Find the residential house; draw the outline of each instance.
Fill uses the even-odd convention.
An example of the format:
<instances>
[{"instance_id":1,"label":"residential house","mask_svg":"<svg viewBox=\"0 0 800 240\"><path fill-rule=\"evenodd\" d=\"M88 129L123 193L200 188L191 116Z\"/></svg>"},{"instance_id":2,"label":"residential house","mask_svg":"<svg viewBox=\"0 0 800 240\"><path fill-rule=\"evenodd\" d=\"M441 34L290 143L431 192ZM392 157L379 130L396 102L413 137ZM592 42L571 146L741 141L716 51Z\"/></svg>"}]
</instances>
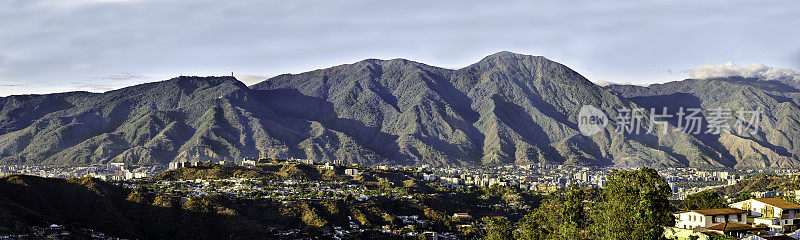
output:
<instances>
[{"instance_id":1,"label":"residential house","mask_svg":"<svg viewBox=\"0 0 800 240\"><path fill-rule=\"evenodd\" d=\"M242 162L241 163L242 166L256 166L258 162L258 159L252 158L244 158Z\"/></svg>"},{"instance_id":2,"label":"residential house","mask_svg":"<svg viewBox=\"0 0 800 240\"><path fill-rule=\"evenodd\" d=\"M744 237L751 235L756 234L756 235L765 233L771 230L767 227L757 226L755 227L749 224L733 222L725 222L712 226L708 228L706 233L716 233L721 236Z\"/></svg>"},{"instance_id":3,"label":"residential house","mask_svg":"<svg viewBox=\"0 0 800 240\"><path fill-rule=\"evenodd\" d=\"M345 175L350 176L358 176L360 173L358 169L346 169L345 171Z\"/></svg>"},{"instance_id":4,"label":"residential house","mask_svg":"<svg viewBox=\"0 0 800 240\"><path fill-rule=\"evenodd\" d=\"M200 163L200 161L194 160L190 161L184 160L180 160L178 161L174 161L169 163L168 166L170 170L179 168L184 167L198 166Z\"/></svg>"},{"instance_id":5,"label":"residential house","mask_svg":"<svg viewBox=\"0 0 800 240\"><path fill-rule=\"evenodd\" d=\"M748 212L749 214L748 222L756 225L760 224L764 224L777 232L787 232L797 230L800 224L800 220L796 220L800 215L796 213L800 212L800 205L778 198L755 198L730 204L730 207L738 208Z\"/></svg>"},{"instance_id":6,"label":"residential house","mask_svg":"<svg viewBox=\"0 0 800 240\"><path fill-rule=\"evenodd\" d=\"M231 166L235 164L231 161L227 160L221 160L216 163L223 166Z\"/></svg>"},{"instance_id":7,"label":"residential house","mask_svg":"<svg viewBox=\"0 0 800 240\"><path fill-rule=\"evenodd\" d=\"M747 211L735 208L721 208L717 209L694 210L681 212L675 214L677 222L676 227L684 229L707 228L722 223L732 222L745 224Z\"/></svg>"},{"instance_id":8,"label":"residential house","mask_svg":"<svg viewBox=\"0 0 800 240\"><path fill-rule=\"evenodd\" d=\"M315 165L314 164L314 160L312 159L301 159L300 158L299 163L311 166Z\"/></svg>"},{"instance_id":9,"label":"residential house","mask_svg":"<svg viewBox=\"0 0 800 240\"><path fill-rule=\"evenodd\" d=\"M326 162L324 165L320 166L317 167L320 168L327 170L331 170L337 173L338 175L341 171L341 166L334 163Z\"/></svg>"}]
</instances>

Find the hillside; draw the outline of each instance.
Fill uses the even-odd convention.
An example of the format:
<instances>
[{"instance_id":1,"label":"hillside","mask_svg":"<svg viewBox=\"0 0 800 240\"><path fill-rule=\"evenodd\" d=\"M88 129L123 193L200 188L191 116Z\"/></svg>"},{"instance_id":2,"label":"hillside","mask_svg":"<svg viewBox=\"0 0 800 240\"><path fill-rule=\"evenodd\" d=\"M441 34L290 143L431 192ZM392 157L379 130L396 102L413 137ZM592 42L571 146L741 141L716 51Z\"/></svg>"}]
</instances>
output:
<instances>
[{"instance_id":1,"label":"hillside","mask_svg":"<svg viewBox=\"0 0 800 240\"><path fill-rule=\"evenodd\" d=\"M227 166L223 166L215 164L204 164L200 166L174 169L160 174L154 178L158 180L179 180L212 179L242 178L255 179L282 180L288 179L324 181L336 180L341 179L331 170L323 170L310 166L297 164L287 165L270 165L254 167Z\"/></svg>"},{"instance_id":2,"label":"hillside","mask_svg":"<svg viewBox=\"0 0 800 240\"><path fill-rule=\"evenodd\" d=\"M121 237L130 237L158 239L195 237L209 239L215 236L234 236L240 238L266 233L259 231L255 223L236 215L221 215L227 208L202 198L193 199L182 204L179 198L163 195L154 196L141 192L134 191L104 182L97 179L84 178L78 179L58 179L16 175L0 179L0 224L4 231L16 232L25 231L32 226L47 226L52 223L62 224L69 228L90 228Z\"/></svg>"},{"instance_id":3,"label":"hillside","mask_svg":"<svg viewBox=\"0 0 800 240\"><path fill-rule=\"evenodd\" d=\"M735 197L742 193L760 192L767 191L785 191L798 190L800 186L796 178L786 176L764 175L758 175L739 181L735 184L714 189L714 191L727 196Z\"/></svg>"},{"instance_id":4,"label":"hillside","mask_svg":"<svg viewBox=\"0 0 800 240\"><path fill-rule=\"evenodd\" d=\"M0 178L0 234L19 233L24 234L36 226L63 225L67 231L88 228L116 237L146 239L291 239L319 236L333 231L334 226L349 226L356 224L369 231L357 233L364 238L375 238L372 233L384 238L393 236L383 235L374 230L388 225L401 229L405 224L397 216L415 215L427 222L426 226L437 231L453 230L455 220L449 217L455 212L468 211L477 217L501 215L519 215L528 207L537 205L539 197L517 189L496 187L491 189L468 188L459 190L436 188L407 172L371 170L360 177L345 182L341 177L315 176L315 168L305 168L300 165L275 165L252 169L208 165L172 170L152 179L126 183L127 187L93 178L45 178L23 175L16 175ZM271 190L255 190L262 194L244 197L231 193L192 194L174 189L176 185L193 184L198 177L211 181L181 189L203 191L201 186L224 186L230 183L231 177L239 178L245 175L251 189L263 189L268 186ZM346 187L350 191L340 191L343 196L320 199L299 198L292 194L293 198L281 200L269 192L308 191L304 185L281 185L287 179L309 181L308 186ZM516 207L493 208L490 205L514 203ZM359 194L370 194L369 198L355 200ZM508 200L502 196L510 194L521 198ZM415 194L415 200L399 197ZM298 170L307 175L287 174ZM291 236L279 235L288 232L297 232Z\"/></svg>"},{"instance_id":5,"label":"hillside","mask_svg":"<svg viewBox=\"0 0 800 240\"><path fill-rule=\"evenodd\" d=\"M679 107L711 109L715 108L742 109L748 110L761 109L759 130L756 134L731 132L718 135L703 135L697 138L706 145L713 147L727 159L731 159L734 168L760 168L773 167L794 168L799 167L800 147L800 90L779 81L762 81L757 79L734 77L727 78L699 80L693 79L662 84L654 84L647 87L623 85L613 85L606 87L611 91L641 106L658 108L667 107L674 113ZM709 114L703 113L704 118ZM673 120L672 125L677 124Z\"/></svg>"},{"instance_id":6,"label":"hillside","mask_svg":"<svg viewBox=\"0 0 800 240\"><path fill-rule=\"evenodd\" d=\"M602 133L587 137L580 134L577 125L578 110L585 105L597 106L613 120L618 109L650 105L636 97L653 98L651 90L632 87L627 91L599 87L568 67L542 57L499 52L461 69L445 69L403 59L383 60L372 59L304 73L280 75L249 87L231 77L182 77L100 93L77 92L0 98L0 164L47 164L70 165L122 162L134 164L164 164L180 160L238 160L263 154L275 158L306 158L321 162L337 160L366 165L378 164L452 166L538 163L641 167L689 166L707 168L731 167L742 168L798 167L800 133L797 129L797 95L782 89L764 89L770 86L749 87L743 94L735 95L736 89L722 90L725 83L717 82L694 86L695 92L709 91L700 99L714 99L707 106L730 105L760 106L769 111L761 133L756 136L723 135L718 139L672 131L623 136L615 133L613 124L609 124ZM757 99L752 104L742 99Z\"/></svg>"}]
</instances>

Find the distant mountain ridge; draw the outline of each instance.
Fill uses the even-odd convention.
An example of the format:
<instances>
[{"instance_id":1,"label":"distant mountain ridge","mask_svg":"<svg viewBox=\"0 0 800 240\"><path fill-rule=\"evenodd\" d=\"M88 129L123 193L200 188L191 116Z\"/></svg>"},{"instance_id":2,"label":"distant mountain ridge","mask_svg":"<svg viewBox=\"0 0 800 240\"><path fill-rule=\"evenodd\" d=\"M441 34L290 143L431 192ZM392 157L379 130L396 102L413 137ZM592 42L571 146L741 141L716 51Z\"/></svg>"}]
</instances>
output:
<instances>
[{"instance_id":1,"label":"distant mountain ridge","mask_svg":"<svg viewBox=\"0 0 800 240\"><path fill-rule=\"evenodd\" d=\"M383 60L372 59L298 74L280 75L249 87L231 77L180 77L165 81L139 85L99 94L82 92L0 97L0 164L78 164L120 162L143 164L162 164L183 159L220 160L238 160L264 152L267 156L282 158L308 158L320 161L341 160L352 163L451 166L546 162L560 164L668 167L672 166L757 168L768 167L797 167L800 142L796 119L798 98L792 88L765 84L750 86L729 81L695 80L706 84L668 84L645 87L613 85L603 89L567 67L542 57L499 52L461 69L445 69L403 59ZM583 105L597 106L613 119L617 109L648 105L642 98L665 97L671 94L696 94L703 106L731 105L758 106L769 110L763 133L756 136L724 136L717 140L675 132L623 136L615 133L611 124L602 133L587 137L579 134L576 115ZM741 99L732 97L736 91L746 91ZM720 96L703 95L704 88ZM746 100L751 97L761 97L751 105Z\"/></svg>"},{"instance_id":2,"label":"distant mountain ridge","mask_svg":"<svg viewBox=\"0 0 800 240\"><path fill-rule=\"evenodd\" d=\"M800 150L800 107L800 90L781 81L763 81L758 79L737 77L702 79L690 79L662 84L655 84L645 87L626 85L609 85L607 89L641 106L649 107L677 109L679 107L697 107L705 109L722 108L731 109L762 110L758 134L743 133L723 133L718 136L701 136L699 139L708 145L714 146L722 152L725 158L734 160L734 168L797 167Z\"/></svg>"}]
</instances>

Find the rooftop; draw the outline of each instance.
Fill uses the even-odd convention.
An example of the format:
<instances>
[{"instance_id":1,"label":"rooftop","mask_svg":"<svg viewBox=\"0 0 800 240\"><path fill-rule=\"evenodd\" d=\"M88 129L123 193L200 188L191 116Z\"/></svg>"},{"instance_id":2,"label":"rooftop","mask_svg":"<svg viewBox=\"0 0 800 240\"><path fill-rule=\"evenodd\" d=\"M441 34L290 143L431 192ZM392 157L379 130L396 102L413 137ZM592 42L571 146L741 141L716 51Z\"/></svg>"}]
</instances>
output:
<instances>
[{"instance_id":1,"label":"rooftop","mask_svg":"<svg viewBox=\"0 0 800 240\"><path fill-rule=\"evenodd\" d=\"M722 231L722 232L731 231L741 231L746 230L744 231L750 230L757 229L747 224L738 223L732 222L725 222L727 223L723 223L715 225L707 229L711 230Z\"/></svg>"},{"instance_id":2,"label":"rooftop","mask_svg":"<svg viewBox=\"0 0 800 240\"><path fill-rule=\"evenodd\" d=\"M777 198L756 198L752 200L757 201L783 209L800 209L800 205L798 204L793 203L783 199Z\"/></svg>"},{"instance_id":3,"label":"rooftop","mask_svg":"<svg viewBox=\"0 0 800 240\"><path fill-rule=\"evenodd\" d=\"M734 208L720 208L718 209L711 209L695 210L691 210L691 212L695 212L706 216L721 215L736 214L745 213L749 212L740 209Z\"/></svg>"}]
</instances>

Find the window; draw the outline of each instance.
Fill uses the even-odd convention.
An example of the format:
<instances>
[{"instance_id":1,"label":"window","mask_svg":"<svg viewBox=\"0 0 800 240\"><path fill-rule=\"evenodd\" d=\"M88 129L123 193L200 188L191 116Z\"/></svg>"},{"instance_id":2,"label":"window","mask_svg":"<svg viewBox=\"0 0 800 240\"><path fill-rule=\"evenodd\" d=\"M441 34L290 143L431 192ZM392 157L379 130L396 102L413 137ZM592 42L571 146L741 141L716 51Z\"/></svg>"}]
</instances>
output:
<instances>
[{"instance_id":1,"label":"window","mask_svg":"<svg viewBox=\"0 0 800 240\"><path fill-rule=\"evenodd\" d=\"M764 218L765 217L770 218L775 216L774 213L774 208L771 206L766 205L762 210L762 214Z\"/></svg>"}]
</instances>

